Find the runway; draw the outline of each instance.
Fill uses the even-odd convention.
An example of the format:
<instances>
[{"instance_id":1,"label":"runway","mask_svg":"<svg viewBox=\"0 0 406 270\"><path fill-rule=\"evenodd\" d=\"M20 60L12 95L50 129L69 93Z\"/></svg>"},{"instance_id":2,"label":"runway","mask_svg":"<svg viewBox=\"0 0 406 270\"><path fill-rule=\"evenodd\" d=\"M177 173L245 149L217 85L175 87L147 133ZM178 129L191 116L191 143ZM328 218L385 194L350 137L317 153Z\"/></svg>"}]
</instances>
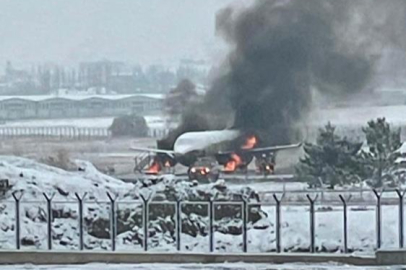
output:
<instances>
[{"instance_id":1,"label":"runway","mask_svg":"<svg viewBox=\"0 0 406 270\"><path fill-rule=\"evenodd\" d=\"M231 174L227 174L221 173L218 179L223 179L229 183L251 183L256 182L254 183L273 182L295 182L297 181L296 177L292 174L279 174L267 175L257 174L254 172L249 172L248 174L236 173ZM174 177L178 180L183 181L187 181L188 177L187 173L164 174L158 175L151 175L141 174L131 173L133 174L117 175L113 176L126 182L136 182L140 180L147 179L166 178L164 177L170 178Z\"/></svg>"}]
</instances>

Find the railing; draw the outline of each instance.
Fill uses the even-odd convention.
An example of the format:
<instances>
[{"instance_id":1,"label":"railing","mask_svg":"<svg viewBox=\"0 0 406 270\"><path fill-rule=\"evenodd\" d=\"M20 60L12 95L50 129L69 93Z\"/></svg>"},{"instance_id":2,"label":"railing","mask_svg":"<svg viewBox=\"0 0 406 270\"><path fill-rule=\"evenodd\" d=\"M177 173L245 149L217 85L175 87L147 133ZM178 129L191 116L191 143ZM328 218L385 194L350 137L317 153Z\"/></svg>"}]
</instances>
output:
<instances>
[{"instance_id":1,"label":"railing","mask_svg":"<svg viewBox=\"0 0 406 270\"><path fill-rule=\"evenodd\" d=\"M4 139L11 138L23 137L32 138L42 138L65 139L76 139L74 140L97 138L107 138L111 136L111 133L109 129L104 127L86 127L64 126L55 126L33 127L0 127L0 138ZM154 138L161 138L165 137L168 133L167 129L150 128L148 131L148 136Z\"/></svg>"},{"instance_id":2,"label":"railing","mask_svg":"<svg viewBox=\"0 0 406 270\"><path fill-rule=\"evenodd\" d=\"M70 139L78 139L101 138L106 138L110 136L110 131L105 128L90 128L67 126L53 126L51 127L0 127L0 138L7 138L26 137L47 138Z\"/></svg>"},{"instance_id":3,"label":"railing","mask_svg":"<svg viewBox=\"0 0 406 270\"><path fill-rule=\"evenodd\" d=\"M355 188L357 189L345 190L339 190L317 189L286 189L274 191L258 191L260 201L272 201L274 194L280 195L288 193L289 197L285 197L285 202L294 203L300 203L307 202L307 198L306 195L310 193L314 195L317 195L318 199L321 203L326 202L335 204L341 202L338 200L340 194L345 194L350 195L353 202L357 202L361 203L368 202L373 202L376 198L373 189L363 188ZM392 200L397 198L395 189L385 189L386 201Z\"/></svg>"},{"instance_id":4,"label":"railing","mask_svg":"<svg viewBox=\"0 0 406 270\"><path fill-rule=\"evenodd\" d=\"M148 135L149 137L161 139L164 138L168 135L169 131L169 129L163 128L149 128L148 133Z\"/></svg>"},{"instance_id":5,"label":"railing","mask_svg":"<svg viewBox=\"0 0 406 270\"><path fill-rule=\"evenodd\" d=\"M282 216L282 207L305 206L308 213L309 228L302 228L310 238L308 251L312 253L320 252L317 247L317 232L316 219L318 215L317 207L336 205L342 206L342 244L340 251L344 253L352 252L348 244L349 236L349 229L348 208L352 206L374 206L376 215L375 221L369 220L364 220L365 223L375 222L376 227L375 236L376 244L374 248L378 249L382 247L382 228L383 214L382 205L398 207L398 248L404 248L404 197L406 190L395 189L390 191L376 190L371 191L374 195L375 201L368 200L363 203L359 200L352 201L352 194L340 193L335 200L327 200L321 201L319 194L309 192L305 195L306 201L301 203L284 200L290 195L286 193L272 193L272 201L260 202L250 202L246 199L239 201L216 201L212 200L204 201L156 201L149 197L141 196L141 200L119 200L115 194L107 193L108 201L86 201L87 193L82 195L75 193L75 201L54 201L54 194L43 193L44 201L22 201L24 193L16 192L12 194L14 201L0 201L0 204L15 204L15 249L21 249L21 214L20 209L22 203L31 205L36 204L43 204L43 209L46 213L46 230L47 248L52 251L53 247L53 204L76 204L78 216L78 250L86 249L84 242L85 227L84 222L85 216L84 212L86 204L93 205L106 205L104 210L109 212L109 228L107 229L110 239L109 249L116 251L118 216L120 205L126 204L128 209L135 210L135 206L142 206L142 219L143 237L141 245L144 251L149 251L149 244L151 208L156 207L161 210L165 206L171 206L172 214L164 214L171 217L175 223L174 236L177 251L182 251L182 212L187 205L199 205L206 209L207 207L209 251L214 253L216 244L215 233L216 226L215 222L219 220L216 216L216 209L225 206L234 206L238 208L241 214L241 235L242 244L241 252L249 252L249 243L248 238L249 228L253 225L248 218L253 209L258 209L264 207L272 208L275 233L275 252L279 253L284 251L283 244L284 240L281 231L283 227ZM387 197L385 193L392 193Z\"/></svg>"}]
</instances>

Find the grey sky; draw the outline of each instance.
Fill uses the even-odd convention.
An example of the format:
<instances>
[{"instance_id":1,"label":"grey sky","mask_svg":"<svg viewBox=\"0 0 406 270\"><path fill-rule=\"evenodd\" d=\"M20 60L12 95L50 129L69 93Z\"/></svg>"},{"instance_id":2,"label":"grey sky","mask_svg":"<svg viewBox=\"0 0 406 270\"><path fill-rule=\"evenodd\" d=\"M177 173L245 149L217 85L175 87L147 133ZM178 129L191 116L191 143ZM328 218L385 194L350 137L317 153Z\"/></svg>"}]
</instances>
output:
<instances>
[{"instance_id":1,"label":"grey sky","mask_svg":"<svg viewBox=\"0 0 406 270\"><path fill-rule=\"evenodd\" d=\"M229 3L233 0L0 0L0 63L2 67L7 59L19 64L29 64L37 62L51 61L67 64L75 64L79 61L106 59L145 63L160 62L164 63L173 62L183 57L204 58L211 58L221 44L220 39L214 36L215 12Z\"/></svg>"}]
</instances>

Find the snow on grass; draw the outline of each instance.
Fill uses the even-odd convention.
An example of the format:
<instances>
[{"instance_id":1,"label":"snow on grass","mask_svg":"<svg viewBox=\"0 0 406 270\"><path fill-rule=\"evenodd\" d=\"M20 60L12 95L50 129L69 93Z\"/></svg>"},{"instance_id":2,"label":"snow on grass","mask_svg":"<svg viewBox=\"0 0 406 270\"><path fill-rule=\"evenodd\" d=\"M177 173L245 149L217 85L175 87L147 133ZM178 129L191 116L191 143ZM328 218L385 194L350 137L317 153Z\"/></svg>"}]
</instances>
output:
<instances>
[{"instance_id":1,"label":"snow on grass","mask_svg":"<svg viewBox=\"0 0 406 270\"><path fill-rule=\"evenodd\" d=\"M84 243L86 249L111 250L110 213L111 207L106 195L106 191L119 195L118 209L131 211L135 210L140 201L131 201L131 195L142 193L156 193L164 190L174 179L168 176L164 181L147 188L142 188L138 185L128 184L103 174L96 170L92 164L84 161L75 161L78 171L70 172L42 164L23 158L0 156L0 179L9 179L13 191L23 190L24 194L20 207L22 249L47 249L47 222L46 202L42 193L57 193L52 204L53 218L52 223L53 249L79 249L79 229L78 204L73 195L76 191L81 194L88 191L89 195L84 205L84 220L106 220L98 226L98 235L105 235L99 239L84 226ZM288 251L307 251L310 245L310 222L309 205L305 202L301 205L292 205L288 201L281 207L281 247ZM376 207L372 206L365 207L349 206L348 215L348 248L353 251L373 252L376 248ZM316 224L316 248L323 252L336 252L343 249L343 216L342 207L316 204L315 220ZM276 250L275 205L261 206L268 216L253 224L248 223L248 252L270 252ZM15 249L15 204L9 193L6 200L0 202L0 249ZM398 247L398 206L382 205L382 247L387 248ZM116 250L142 251L143 227L135 227L130 230L118 234L116 238ZM226 234L216 230L214 236L215 252L242 252L242 234ZM209 231L195 237L182 233L181 238L181 251L209 252ZM176 251L176 243L171 234L158 232L156 236L149 239L148 246L151 251ZM176 183L176 191L182 194L190 188L188 181ZM241 219L226 223L231 227L241 227ZM213 189L213 185L201 185L200 191ZM130 240L133 237L142 237L138 244ZM195 217L200 219L207 225L209 221L207 217ZM163 216L162 219L175 220L174 216Z\"/></svg>"},{"instance_id":2,"label":"snow on grass","mask_svg":"<svg viewBox=\"0 0 406 270\"><path fill-rule=\"evenodd\" d=\"M0 127L61 127L59 126L66 127L64 126L83 128L106 128L110 127L113 122L114 117L97 117L93 118L80 118L58 119L44 119L26 120L8 121L5 123L0 125ZM165 125L165 120L163 116L145 116L146 124L151 128L163 128Z\"/></svg>"},{"instance_id":3,"label":"snow on grass","mask_svg":"<svg viewBox=\"0 0 406 270\"><path fill-rule=\"evenodd\" d=\"M358 106L360 107L338 108L332 108L320 110L315 110L312 115L309 119L311 124L319 124L323 125L330 121L334 125L359 125L364 126L369 120L381 117L385 117L387 120L389 122L396 125L402 125L406 124L404 116L406 113L406 105L394 105L392 106L372 106L366 107Z\"/></svg>"},{"instance_id":4,"label":"snow on grass","mask_svg":"<svg viewBox=\"0 0 406 270\"><path fill-rule=\"evenodd\" d=\"M126 183L101 173L90 163L86 161L76 160L75 163L79 171L70 172L33 161L29 159L9 156L0 156L0 179L8 179L10 184L16 192L18 190L24 191L23 200L36 200L43 199L42 193L52 193L57 192L58 197L69 195L73 198L75 192L82 194L86 191L96 199L106 198L106 192L109 191L113 193L124 193L135 186Z\"/></svg>"},{"instance_id":5,"label":"snow on grass","mask_svg":"<svg viewBox=\"0 0 406 270\"><path fill-rule=\"evenodd\" d=\"M9 121L2 125L0 127L50 127L67 126L76 127L99 128L108 128L112 124L114 117L107 117L105 118L88 118L66 119L43 119L27 120Z\"/></svg>"},{"instance_id":6,"label":"snow on grass","mask_svg":"<svg viewBox=\"0 0 406 270\"><path fill-rule=\"evenodd\" d=\"M309 206L283 206L281 210L281 247L286 251L308 251L310 244L310 219ZM316 206L315 225L315 240L317 252L340 252L344 251L343 236L343 216L342 207L334 206L328 211ZM368 207L360 211L358 207L349 207L348 216L348 247L350 251L360 251L370 253L376 249L376 216L375 207ZM268 206L263 208L268 214L268 219L261 222L270 226L265 229L261 229L261 223L248 224L248 252L276 252L275 206ZM382 235L382 248L398 248L398 209L394 206L383 206ZM216 231L214 235L214 249L218 252L243 252L243 238L242 234L236 235L224 234ZM181 251L209 252L209 235L193 237L182 233L181 238ZM168 244L156 246L150 241L148 250L159 251L176 251L176 242ZM142 250L140 246L126 245L123 240L126 235L118 236L117 250Z\"/></svg>"},{"instance_id":7,"label":"snow on grass","mask_svg":"<svg viewBox=\"0 0 406 270\"><path fill-rule=\"evenodd\" d=\"M134 185L125 183L121 181L103 174L96 170L94 166L88 162L79 160L75 161L78 171L70 172L57 168L38 163L29 159L7 156L0 156L0 179L8 179L13 191L22 191L22 198L20 203L21 231L21 243L23 248L38 249L47 249L47 223L46 201L43 193L50 197L55 193L52 204L52 210L55 216L52 223L53 227L53 234L58 239L53 242L53 247L57 249L65 248L64 243L75 242L73 248L77 248L79 244L78 235L79 235L78 206L74 193L78 193L81 197L86 191L88 194L87 198L98 203L89 203L84 209L84 216L95 215L108 215L109 208L106 191L114 195L122 195L134 189ZM9 192L6 201L0 201L0 247L5 248L15 248L15 205ZM105 241L86 236L87 244L102 247ZM93 213L88 213L89 209L93 209ZM63 213L64 216L58 217L59 213Z\"/></svg>"}]
</instances>

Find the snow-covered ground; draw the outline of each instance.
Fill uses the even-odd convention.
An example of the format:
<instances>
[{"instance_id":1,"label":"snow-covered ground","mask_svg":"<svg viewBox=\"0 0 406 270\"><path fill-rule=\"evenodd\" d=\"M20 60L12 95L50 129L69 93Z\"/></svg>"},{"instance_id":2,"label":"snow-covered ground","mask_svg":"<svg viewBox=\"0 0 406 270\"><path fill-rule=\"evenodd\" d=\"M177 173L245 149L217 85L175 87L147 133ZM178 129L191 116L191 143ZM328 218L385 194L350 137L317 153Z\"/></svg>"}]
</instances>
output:
<instances>
[{"instance_id":1,"label":"snow-covered ground","mask_svg":"<svg viewBox=\"0 0 406 270\"><path fill-rule=\"evenodd\" d=\"M27 159L12 157L0 156L0 179L9 179L13 191L24 190L20 208L22 249L47 249L47 215L45 199L42 193L56 194L52 204L53 218L52 224L53 250L78 249L79 244L78 213L78 204L74 196L75 191L80 194L89 192L84 207L84 243L86 249L107 250L111 249L110 230L110 204L105 191L118 196L117 211L118 233L116 239L116 250L142 251L143 231L142 223L137 221L141 219L142 207L136 197L140 194L175 195L204 197L210 194L222 197L240 193L246 187L234 188L221 187L221 182L215 184L192 186L187 182L178 182L169 178L162 182L148 186L125 183L98 172L90 163L76 160L76 166L81 170L70 172L51 167ZM305 251L309 249L310 241L310 219L308 202L301 205L286 203L281 208L281 235L282 247L288 251ZM349 235L348 245L351 251L373 252L376 247L376 208L371 205L362 207L350 205L348 213ZM316 204L316 246L319 251L336 252L343 248L343 219L342 207L336 205L331 206L324 204ZM175 251L176 241L173 232L175 216L174 204L169 202L164 209L162 202L157 202L148 209L156 215L150 216L148 250L161 251ZM192 251L205 252L209 250L207 202L203 202L197 209L200 214L186 213L188 205L182 208L182 224L181 247L182 251ZM257 220L248 224L248 252L266 252L275 251L276 246L275 223L275 205L265 205L260 208L250 208L250 213L261 212ZM216 252L242 252L241 216L237 208L237 214L232 218L226 217L214 219L215 229L214 240ZM0 249L15 249L15 204L9 192L4 200L0 201ZM386 248L398 247L398 207L383 205L382 210L382 246ZM215 216L224 214L219 210L215 210Z\"/></svg>"},{"instance_id":2,"label":"snow-covered ground","mask_svg":"<svg viewBox=\"0 0 406 270\"><path fill-rule=\"evenodd\" d=\"M314 111L309 118L309 122L312 124L325 124L329 121L334 125L359 125L364 126L369 121L376 118L381 117L385 117L388 122L392 124L399 125L406 125L406 120L404 116L406 113L406 105L393 105L391 106L373 106L361 107L363 106L355 107L335 108L323 109Z\"/></svg>"},{"instance_id":3,"label":"snow-covered ground","mask_svg":"<svg viewBox=\"0 0 406 270\"><path fill-rule=\"evenodd\" d=\"M11 121L0 124L0 136L6 138L14 138L19 136L26 137L40 136L51 137L64 137L73 138L90 137L109 137L109 128L113 122L114 118L110 117L105 118L85 118L63 119L33 120ZM160 138L166 135L169 130L169 126L161 116L144 116L149 129L148 134L151 137Z\"/></svg>"},{"instance_id":4,"label":"snow-covered ground","mask_svg":"<svg viewBox=\"0 0 406 270\"><path fill-rule=\"evenodd\" d=\"M406 125L406 120L404 116L406 113L406 105L395 105L391 106L379 106L357 107L334 108L314 110L309 118L308 124L313 125L324 125L329 121L334 125L347 125L364 126L369 120L378 118L379 117L385 117L387 121L395 125ZM39 119L31 120L8 121L0 126L8 127L23 126L32 127L55 126L66 126L89 127L106 127L110 126L113 120L113 117L102 117L100 118L88 118L66 119L53 119L43 120ZM158 126L164 125L164 116L144 116L149 125Z\"/></svg>"},{"instance_id":5,"label":"snow-covered ground","mask_svg":"<svg viewBox=\"0 0 406 270\"><path fill-rule=\"evenodd\" d=\"M82 128L106 128L110 127L115 117L97 117L95 118L81 118L59 119L40 119L26 120L12 121L8 121L3 124L0 124L0 127L49 127L68 126ZM163 128L165 125L164 117L160 116L145 116L145 120L150 128Z\"/></svg>"},{"instance_id":6,"label":"snow-covered ground","mask_svg":"<svg viewBox=\"0 0 406 270\"><path fill-rule=\"evenodd\" d=\"M316 135L318 131L318 127L322 126L329 122L338 127L337 132L344 135L357 139L363 139L363 134L360 127L365 126L369 120L384 116L390 124L402 127L406 125L406 121L404 117L406 113L406 105L393 105L391 106L379 106L357 107L336 108L322 109L315 109L308 118L308 120L301 123L307 127L304 134L306 139L311 141ZM16 127L28 127L32 128L47 127L67 127L65 126L80 128L108 128L113 121L113 117L103 117L101 118L88 118L66 119L50 119L44 120L38 119L14 121L8 121L4 124L0 124L0 128ZM153 130L157 130L166 129L165 116L145 116L148 126ZM402 136L405 137L406 133L402 131ZM172 123L171 127L175 126Z\"/></svg>"},{"instance_id":7,"label":"snow-covered ground","mask_svg":"<svg viewBox=\"0 0 406 270\"><path fill-rule=\"evenodd\" d=\"M306 190L308 186L306 183L298 182L273 182L269 181L263 182L252 182L254 181L248 179L245 183L235 183L237 184L230 183L230 188L233 189L239 189L245 186L248 186L259 192L281 192L285 191L287 192L291 191Z\"/></svg>"},{"instance_id":8,"label":"snow-covered ground","mask_svg":"<svg viewBox=\"0 0 406 270\"><path fill-rule=\"evenodd\" d=\"M76 265L51 265L47 266L43 265L18 265L0 266L0 270L41 270L46 270L50 269L55 270L101 270L99 269L108 270L353 270L399 270L404 269L400 266L374 267L369 267L329 264L319 264L315 265L295 264L283 264L279 265L265 264L226 263L223 264L184 264L180 265L170 264L139 264L135 265L117 264L98 264Z\"/></svg>"},{"instance_id":9,"label":"snow-covered ground","mask_svg":"<svg viewBox=\"0 0 406 270\"><path fill-rule=\"evenodd\" d=\"M44 119L26 120L12 121L8 121L0 125L0 127L47 127L66 126L81 127L85 127L108 128L112 124L114 117L106 117L104 118L87 118L65 119Z\"/></svg>"}]
</instances>

